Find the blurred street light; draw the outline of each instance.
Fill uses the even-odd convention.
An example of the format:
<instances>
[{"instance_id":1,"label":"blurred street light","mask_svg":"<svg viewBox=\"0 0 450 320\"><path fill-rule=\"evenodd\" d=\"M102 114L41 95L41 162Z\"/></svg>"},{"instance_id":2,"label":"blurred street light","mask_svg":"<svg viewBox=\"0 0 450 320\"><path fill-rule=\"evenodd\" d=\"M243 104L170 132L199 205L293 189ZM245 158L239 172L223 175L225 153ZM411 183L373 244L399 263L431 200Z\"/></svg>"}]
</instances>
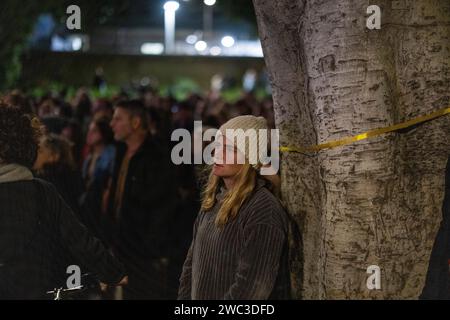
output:
<instances>
[{"instance_id":1,"label":"blurred street light","mask_svg":"<svg viewBox=\"0 0 450 320\"><path fill-rule=\"evenodd\" d=\"M214 56L219 56L221 54L222 50L219 46L213 46L210 50L210 54Z\"/></svg>"},{"instance_id":2,"label":"blurred street light","mask_svg":"<svg viewBox=\"0 0 450 320\"><path fill-rule=\"evenodd\" d=\"M143 43L141 47L141 52L142 54L153 55L159 55L163 53L164 51L164 45L161 43Z\"/></svg>"},{"instance_id":3,"label":"blurred street light","mask_svg":"<svg viewBox=\"0 0 450 320\"><path fill-rule=\"evenodd\" d=\"M216 0L204 0L204 4L208 6L213 6L216 2Z\"/></svg>"},{"instance_id":4,"label":"blurred street light","mask_svg":"<svg viewBox=\"0 0 450 320\"><path fill-rule=\"evenodd\" d=\"M207 49L207 43L204 41L198 41L195 45L195 49L200 52L201 52Z\"/></svg>"},{"instance_id":5,"label":"blurred street light","mask_svg":"<svg viewBox=\"0 0 450 320\"><path fill-rule=\"evenodd\" d=\"M192 45L196 43L198 39L198 37L196 35L192 34L188 36L187 35L186 41L187 43Z\"/></svg>"},{"instance_id":6,"label":"blurred street light","mask_svg":"<svg viewBox=\"0 0 450 320\"><path fill-rule=\"evenodd\" d=\"M72 40L72 48L74 51L78 51L81 50L83 43L81 38L79 37L74 37Z\"/></svg>"},{"instance_id":7,"label":"blurred street light","mask_svg":"<svg viewBox=\"0 0 450 320\"><path fill-rule=\"evenodd\" d=\"M175 13L179 8L179 3L176 1L168 1L164 4L165 18L165 48L166 54L174 53L175 45Z\"/></svg>"}]
</instances>

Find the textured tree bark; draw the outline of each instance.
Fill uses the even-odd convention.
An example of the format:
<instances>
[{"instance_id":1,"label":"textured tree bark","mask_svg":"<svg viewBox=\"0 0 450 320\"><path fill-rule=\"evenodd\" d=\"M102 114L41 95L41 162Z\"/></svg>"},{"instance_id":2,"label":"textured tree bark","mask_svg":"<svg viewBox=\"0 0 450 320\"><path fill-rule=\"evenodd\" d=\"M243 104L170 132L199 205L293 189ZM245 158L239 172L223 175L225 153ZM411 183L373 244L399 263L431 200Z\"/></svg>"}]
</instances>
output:
<instances>
[{"instance_id":1,"label":"textured tree bark","mask_svg":"<svg viewBox=\"0 0 450 320\"><path fill-rule=\"evenodd\" d=\"M281 146L307 146L347 137L373 129L396 124L450 105L450 2L446 0L362 1L352 0L253 0L266 62L272 82L277 126L280 130ZM441 209L444 192L444 174L446 161L450 151L450 116L445 116L400 133L393 133L308 155L289 153L282 154L282 177L283 201L303 232L303 257L296 260L292 276L296 297L327 299L356 298L417 298L423 288L431 248L441 217ZM367 7L373 4L381 6L381 30L366 29ZM381 290L368 290L366 270L371 264L381 267Z\"/></svg>"}]
</instances>

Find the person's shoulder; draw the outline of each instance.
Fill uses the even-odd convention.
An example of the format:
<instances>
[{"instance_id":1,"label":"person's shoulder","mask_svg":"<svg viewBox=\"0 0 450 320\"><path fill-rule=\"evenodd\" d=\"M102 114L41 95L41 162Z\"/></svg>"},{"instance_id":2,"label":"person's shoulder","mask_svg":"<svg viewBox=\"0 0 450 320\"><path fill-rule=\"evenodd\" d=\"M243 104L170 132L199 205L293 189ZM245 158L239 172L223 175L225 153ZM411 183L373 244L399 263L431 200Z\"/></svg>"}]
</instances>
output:
<instances>
[{"instance_id":1,"label":"person's shoulder","mask_svg":"<svg viewBox=\"0 0 450 320\"><path fill-rule=\"evenodd\" d=\"M200 210L196 216L194 222L194 227L193 225L194 231L194 233L198 230L199 226L203 224L206 215L211 213L205 212L202 210Z\"/></svg>"},{"instance_id":2,"label":"person's shoulder","mask_svg":"<svg viewBox=\"0 0 450 320\"><path fill-rule=\"evenodd\" d=\"M159 141L149 134L147 136L141 145L138 152L147 155L155 154L155 152L159 152L159 151L161 148Z\"/></svg>"},{"instance_id":3,"label":"person's shoulder","mask_svg":"<svg viewBox=\"0 0 450 320\"><path fill-rule=\"evenodd\" d=\"M149 136L146 140L143 146L143 151L144 157L148 159L148 161L159 166L169 167L173 168L173 163L171 160L171 154L169 145L168 141L163 140L157 137Z\"/></svg>"},{"instance_id":4,"label":"person's shoulder","mask_svg":"<svg viewBox=\"0 0 450 320\"><path fill-rule=\"evenodd\" d=\"M50 182L39 177L35 177L33 180L44 194L46 197L56 197L58 194L56 187Z\"/></svg>"},{"instance_id":5,"label":"person's shoulder","mask_svg":"<svg viewBox=\"0 0 450 320\"><path fill-rule=\"evenodd\" d=\"M255 224L267 224L275 226L285 231L287 230L288 223L288 219L287 214L279 200L268 188L264 187L260 187L255 191L247 205L247 220Z\"/></svg>"},{"instance_id":6,"label":"person's shoulder","mask_svg":"<svg viewBox=\"0 0 450 320\"><path fill-rule=\"evenodd\" d=\"M34 177L33 181L38 188L39 196L43 206L44 206L51 211L58 206L58 205L62 200L62 199L56 187L50 182L38 177Z\"/></svg>"},{"instance_id":7,"label":"person's shoulder","mask_svg":"<svg viewBox=\"0 0 450 320\"><path fill-rule=\"evenodd\" d=\"M55 189L54 188L53 184L44 179L35 176L33 179L33 181L45 190L47 191L53 189Z\"/></svg>"},{"instance_id":8,"label":"person's shoulder","mask_svg":"<svg viewBox=\"0 0 450 320\"><path fill-rule=\"evenodd\" d=\"M284 209L281 204L280 200L266 187L265 186L255 190L253 197L252 196L253 204L259 207L260 206L264 206L273 210L280 211L284 211Z\"/></svg>"}]
</instances>

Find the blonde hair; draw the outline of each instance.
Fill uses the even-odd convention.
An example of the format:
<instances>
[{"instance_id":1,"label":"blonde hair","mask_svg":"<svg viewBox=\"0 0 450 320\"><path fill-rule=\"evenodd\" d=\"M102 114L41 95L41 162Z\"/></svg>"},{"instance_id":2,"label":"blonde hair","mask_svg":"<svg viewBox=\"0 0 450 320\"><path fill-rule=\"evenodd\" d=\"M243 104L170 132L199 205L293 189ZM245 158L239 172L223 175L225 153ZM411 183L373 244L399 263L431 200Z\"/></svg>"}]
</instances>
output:
<instances>
[{"instance_id":1,"label":"blonde hair","mask_svg":"<svg viewBox=\"0 0 450 320\"><path fill-rule=\"evenodd\" d=\"M245 163L235 177L235 183L232 190L229 191L225 196L217 215L215 222L218 227L222 227L231 220L235 218L244 202L248 198L255 188L256 184L257 172L250 164ZM216 203L216 195L221 184L221 178L216 176L211 172L203 194L201 209L201 211L206 212L212 209Z\"/></svg>"}]
</instances>

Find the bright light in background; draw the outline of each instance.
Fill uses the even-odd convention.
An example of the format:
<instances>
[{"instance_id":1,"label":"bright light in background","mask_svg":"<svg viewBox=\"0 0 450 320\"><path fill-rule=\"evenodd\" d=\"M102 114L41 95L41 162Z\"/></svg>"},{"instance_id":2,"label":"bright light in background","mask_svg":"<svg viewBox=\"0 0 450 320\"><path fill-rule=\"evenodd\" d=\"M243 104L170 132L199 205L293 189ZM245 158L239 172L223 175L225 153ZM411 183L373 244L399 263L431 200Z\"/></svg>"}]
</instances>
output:
<instances>
[{"instance_id":1,"label":"bright light in background","mask_svg":"<svg viewBox=\"0 0 450 320\"><path fill-rule=\"evenodd\" d=\"M176 1L167 1L164 5L164 14L165 36L165 49L167 54L172 54L175 50L175 24L176 12L179 8L179 3Z\"/></svg>"},{"instance_id":2,"label":"bright light in background","mask_svg":"<svg viewBox=\"0 0 450 320\"><path fill-rule=\"evenodd\" d=\"M228 48L232 47L235 43L235 41L233 37L229 36L226 36L222 38L221 42L224 47Z\"/></svg>"},{"instance_id":3,"label":"bright light in background","mask_svg":"<svg viewBox=\"0 0 450 320\"><path fill-rule=\"evenodd\" d=\"M163 53L164 51L164 45L161 43L143 43L141 47L141 52L142 54L151 55L159 55Z\"/></svg>"},{"instance_id":4,"label":"bright light in background","mask_svg":"<svg viewBox=\"0 0 450 320\"><path fill-rule=\"evenodd\" d=\"M204 4L208 6L213 6L216 2L216 0L204 0Z\"/></svg>"},{"instance_id":5,"label":"bright light in background","mask_svg":"<svg viewBox=\"0 0 450 320\"><path fill-rule=\"evenodd\" d=\"M195 49L198 51L202 51L206 50L207 46L207 43L204 41L198 41L195 45Z\"/></svg>"},{"instance_id":6,"label":"bright light in background","mask_svg":"<svg viewBox=\"0 0 450 320\"><path fill-rule=\"evenodd\" d=\"M192 45L196 43L198 39L199 38L195 35L193 34L188 36L187 35L186 41L187 43Z\"/></svg>"},{"instance_id":7,"label":"bright light in background","mask_svg":"<svg viewBox=\"0 0 450 320\"><path fill-rule=\"evenodd\" d=\"M73 37L72 40L72 48L74 51L78 51L81 50L82 46L82 39L79 37Z\"/></svg>"},{"instance_id":8,"label":"bright light in background","mask_svg":"<svg viewBox=\"0 0 450 320\"><path fill-rule=\"evenodd\" d=\"M83 35L71 35L66 38L55 35L51 39L51 50L54 51L63 52L67 51L67 52L84 50L88 49L87 37Z\"/></svg>"},{"instance_id":9,"label":"bright light in background","mask_svg":"<svg viewBox=\"0 0 450 320\"><path fill-rule=\"evenodd\" d=\"M221 54L222 50L220 47L216 46L212 47L210 50L210 54L214 56L217 56Z\"/></svg>"},{"instance_id":10,"label":"bright light in background","mask_svg":"<svg viewBox=\"0 0 450 320\"><path fill-rule=\"evenodd\" d=\"M178 10L179 8L179 3L176 1L167 1L164 5L163 7L165 11L169 11L174 12Z\"/></svg>"},{"instance_id":11,"label":"bright light in background","mask_svg":"<svg viewBox=\"0 0 450 320\"><path fill-rule=\"evenodd\" d=\"M256 41L236 41L233 47L227 48L223 48L222 51L222 55L227 56L239 56L244 57L242 56L255 57L263 57L263 52L260 41L258 40Z\"/></svg>"}]
</instances>

